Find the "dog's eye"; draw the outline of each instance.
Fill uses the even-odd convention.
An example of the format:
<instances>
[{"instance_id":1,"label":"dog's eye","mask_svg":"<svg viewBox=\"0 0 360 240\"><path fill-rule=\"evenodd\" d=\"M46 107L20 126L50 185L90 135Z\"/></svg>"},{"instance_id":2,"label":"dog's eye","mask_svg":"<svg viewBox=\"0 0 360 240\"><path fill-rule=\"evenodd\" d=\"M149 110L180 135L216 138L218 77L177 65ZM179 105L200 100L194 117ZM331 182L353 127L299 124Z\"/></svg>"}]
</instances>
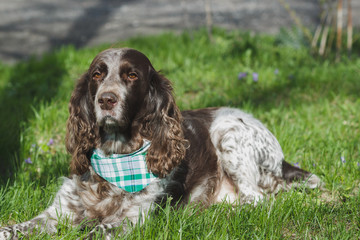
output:
<instances>
[{"instance_id":1,"label":"dog's eye","mask_svg":"<svg viewBox=\"0 0 360 240\"><path fill-rule=\"evenodd\" d=\"M136 80L138 77L136 73L134 72L130 72L128 75L128 79L131 80Z\"/></svg>"},{"instance_id":2,"label":"dog's eye","mask_svg":"<svg viewBox=\"0 0 360 240\"><path fill-rule=\"evenodd\" d=\"M93 79L97 80L101 78L102 76L102 74L98 71L97 71L93 73Z\"/></svg>"}]
</instances>

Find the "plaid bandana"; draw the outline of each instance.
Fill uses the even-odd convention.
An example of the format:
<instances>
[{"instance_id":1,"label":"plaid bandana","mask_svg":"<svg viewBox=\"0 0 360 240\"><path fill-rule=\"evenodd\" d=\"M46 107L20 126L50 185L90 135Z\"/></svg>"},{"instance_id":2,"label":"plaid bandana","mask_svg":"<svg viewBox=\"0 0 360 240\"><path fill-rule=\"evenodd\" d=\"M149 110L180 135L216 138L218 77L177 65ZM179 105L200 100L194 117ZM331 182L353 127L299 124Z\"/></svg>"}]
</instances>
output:
<instances>
[{"instance_id":1,"label":"plaid bandana","mask_svg":"<svg viewBox=\"0 0 360 240\"><path fill-rule=\"evenodd\" d=\"M91 164L95 172L103 178L109 182L128 192L136 192L140 191L150 184L153 180L158 177L147 170L146 161L146 157L147 151L150 146L150 142L146 141L142 147L138 150L133 153L127 154L114 154L107 156L99 149L95 149L91 157Z\"/></svg>"}]
</instances>

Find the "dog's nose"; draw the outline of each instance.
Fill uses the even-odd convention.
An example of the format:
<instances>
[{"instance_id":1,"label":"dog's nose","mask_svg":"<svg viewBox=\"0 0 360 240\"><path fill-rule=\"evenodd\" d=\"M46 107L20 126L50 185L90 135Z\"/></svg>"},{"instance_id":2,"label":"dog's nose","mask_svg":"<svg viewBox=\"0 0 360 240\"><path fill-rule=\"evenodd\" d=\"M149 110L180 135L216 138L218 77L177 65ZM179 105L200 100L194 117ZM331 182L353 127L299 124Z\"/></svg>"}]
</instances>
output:
<instances>
[{"instance_id":1,"label":"dog's nose","mask_svg":"<svg viewBox=\"0 0 360 240\"><path fill-rule=\"evenodd\" d=\"M113 108L116 104L118 100L115 94L111 92L104 92L106 93L102 93L98 99L98 103L100 104L100 108L103 110L112 110Z\"/></svg>"}]
</instances>

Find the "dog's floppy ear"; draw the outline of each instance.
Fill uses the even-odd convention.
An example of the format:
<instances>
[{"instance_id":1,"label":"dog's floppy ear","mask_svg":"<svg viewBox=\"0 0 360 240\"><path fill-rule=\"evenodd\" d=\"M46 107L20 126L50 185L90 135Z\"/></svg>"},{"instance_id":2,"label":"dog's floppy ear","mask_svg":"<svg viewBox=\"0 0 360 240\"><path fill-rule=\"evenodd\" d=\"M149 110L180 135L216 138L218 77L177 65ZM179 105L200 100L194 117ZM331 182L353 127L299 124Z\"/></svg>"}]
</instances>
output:
<instances>
[{"instance_id":1,"label":"dog's floppy ear","mask_svg":"<svg viewBox=\"0 0 360 240\"><path fill-rule=\"evenodd\" d=\"M89 160L87 156L92 149L94 148L97 134L95 118L93 111L93 103L88 88L89 75L86 72L78 81L70 99L69 108L70 115L67 121L66 144L67 151L73 156L70 165L72 173L80 175L86 172L89 167Z\"/></svg>"},{"instance_id":2,"label":"dog's floppy ear","mask_svg":"<svg viewBox=\"0 0 360 240\"><path fill-rule=\"evenodd\" d=\"M151 68L149 80L150 85L148 94L145 98L144 103L145 108L140 121L140 134L145 138L151 141L151 145L146 156L148 169L153 173L156 174L160 177L165 177L172 169L178 165L185 156L187 143L182 130L182 116L175 102L172 92L172 87L170 81L160 74Z\"/></svg>"}]
</instances>

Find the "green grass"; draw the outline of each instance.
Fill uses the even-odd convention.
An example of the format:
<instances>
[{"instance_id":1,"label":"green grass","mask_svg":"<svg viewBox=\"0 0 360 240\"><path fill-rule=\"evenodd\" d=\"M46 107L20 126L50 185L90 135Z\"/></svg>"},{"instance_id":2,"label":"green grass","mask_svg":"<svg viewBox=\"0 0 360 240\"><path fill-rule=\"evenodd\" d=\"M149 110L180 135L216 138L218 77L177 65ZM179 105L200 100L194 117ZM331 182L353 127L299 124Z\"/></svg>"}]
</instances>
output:
<instances>
[{"instance_id":1,"label":"green grass","mask_svg":"<svg viewBox=\"0 0 360 240\"><path fill-rule=\"evenodd\" d=\"M205 30L181 35L165 34L158 36L135 38L116 44L116 47L132 47L144 52L153 63L154 67L171 79L174 85L177 102L181 109L189 109L223 105L241 108L263 121L279 140L288 162L297 163L302 167L319 175L324 182L327 190L306 191L281 193L258 207L221 204L202 210L193 205L176 211L167 206L158 215L150 217L143 226L137 226L123 237L130 239L357 239L360 235L360 194L359 190L360 176L360 58L354 55L350 60L345 55L340 63L334 63L331 59L323 60L312 57L304 47L294 48L281 45L276 37L266 36L255 36L245 33L214 30L214 42L209 42ZM38 214L50 204L61 182L60 176L68 175L68 164L70 159L65 150L64 139L68 102L75 80L85 71L96 54L111 45L103 45L95 48L76 50L71 47L65 47L42 58L19 63L14 66L0 65L0 126L1 172L2 178L0 188L0 224L4 226L28 220ZM64 222L59 225L60 235L50 236L45 234L32 236L33 239L69 239L83 236L87 233L71 228ZM239 80L237 75L241 72L246 72L247 76ZM260 76L256 83L252 78L254 72ZM30 157L32 164L24 162ZM357 41L354 46L360 46Z\"/></svg>"}]
</instances>

